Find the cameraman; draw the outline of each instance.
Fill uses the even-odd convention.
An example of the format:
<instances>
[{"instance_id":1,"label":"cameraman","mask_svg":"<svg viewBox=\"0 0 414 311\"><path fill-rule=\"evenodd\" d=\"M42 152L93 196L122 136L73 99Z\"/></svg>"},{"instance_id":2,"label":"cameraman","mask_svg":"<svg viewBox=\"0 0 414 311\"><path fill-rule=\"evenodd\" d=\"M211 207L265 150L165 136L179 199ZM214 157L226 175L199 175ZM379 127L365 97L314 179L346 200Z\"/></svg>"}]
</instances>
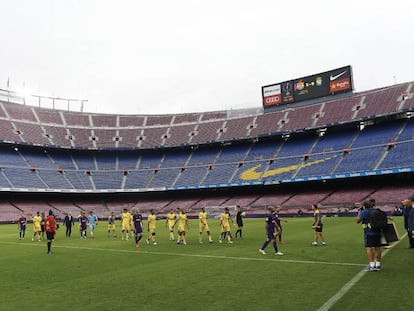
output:
<instances>
[{"instance_id":1,"label":"cameraman","mask_svg":"<svg viewBox=\"0 0 414 311\"><path fill-rule=\"evenodd\" d=\"M364 241L365 247L369 262L369 264L365 270L369 272L374 271L379 271L381 268L381 232L371 229L369 222L369 213L373 208L371 201L364 201L358 213L356 220L357 223L362 223L364 230Z\"/></svg>"}]
</instances>

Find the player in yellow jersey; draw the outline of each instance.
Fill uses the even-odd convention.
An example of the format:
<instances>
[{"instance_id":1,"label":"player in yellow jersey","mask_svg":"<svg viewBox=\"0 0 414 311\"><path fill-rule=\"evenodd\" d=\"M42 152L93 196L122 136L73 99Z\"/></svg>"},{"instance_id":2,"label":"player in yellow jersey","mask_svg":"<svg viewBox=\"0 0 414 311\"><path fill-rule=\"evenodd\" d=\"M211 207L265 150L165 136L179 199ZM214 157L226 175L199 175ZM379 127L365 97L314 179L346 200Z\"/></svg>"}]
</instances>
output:
<instances>
[{"instance_id":1,"label":"player in yellow jersey","mask_svg":"<svg viewBox=\"0 0 414 311\"><path fill-rule=\"evenodd\" d=\"M212 241L210 230L207 221L207 214L204 207L201 210L200 214L199 212L199 243L203 243L202 240L202 236L203 232L206 232L208 236L209 242L210 243L214 242Z\"/></svg>"},{"instance_id":2,"label":"player in yellow jersey","mask_svg":"<svg viewBox=\"0 0 414 311\"><path fill-rule=\"evenodd\" d=\"M41 241L41 226L42 218L40 214L40 212L37 212L35 216L33 218L33 224L34 232L32 240L33 242L37 237L38 241Z\"/></svg>"},{"instance_id":3,"label":"player in yellow jersey","mask_svg":"<svg viewBox=\"0 0 414 311\"><path fill-rule=\"evenodd\" d=\"M129 212L127 208L124 208L123 212L121 215L121 224L122 236L122 240L128 240L129 238L129 233L131 230L132 216L130 212Z\"/></svg>"},{"instance_id":4,"label":"player in yellow jersey","mask_svg":"<svg viewBox=\"0 0 414 311\"><path fill-rule=\"evenodd\" d=\"M179 235L178 239L177 244L182 244L186 245L187 244L185 236L186 234L186 229L189 230L189 221L186 214L184 210L178 209L177 210L179 214L176 222L177 223L178 221L178 235Z\"/></svg>"},{"instance_id":5,"label":"player in yellow jersey","mask_svg":"<svg viewBox=\"0 0 414 311\"><path fill-rule=\"evenodd\" d=\"M231 234L230 229L230 224L232 221L229 211L230 210L226 207L224 212L220 215L220 218L221 234L219 239L219 243L222 243L222 240L226 239L227 236L228 243L233 243Z\"/></svg>"},{"instance_id":6,"label":"player in yellow jersey","mask_svg":"<svg viewBox=\"0 0 414 311\"><path fill-rule=\"evenodd\" d=\"M157 245L156 238L156 217L155 213L153 209L152 210L151 208L150 213L148 216L148 229L149 235L147 239L146 240L147 244L149 244L150 240L152 241L153 245Z\"/></svg>"},{"instance_id":7,"label":"player in yellow jersey","mask_svg":"<svg viewBox=\"0 0 414 311\"><path fill-rule=\"evenodd\" d=\"M166 220L166 226L169 230L169 240L173 241L175 240L174 233L174 227L176 219L176 215L173 210L172 208L168 214L167 213Z\"/></svg>"}]
</instances>

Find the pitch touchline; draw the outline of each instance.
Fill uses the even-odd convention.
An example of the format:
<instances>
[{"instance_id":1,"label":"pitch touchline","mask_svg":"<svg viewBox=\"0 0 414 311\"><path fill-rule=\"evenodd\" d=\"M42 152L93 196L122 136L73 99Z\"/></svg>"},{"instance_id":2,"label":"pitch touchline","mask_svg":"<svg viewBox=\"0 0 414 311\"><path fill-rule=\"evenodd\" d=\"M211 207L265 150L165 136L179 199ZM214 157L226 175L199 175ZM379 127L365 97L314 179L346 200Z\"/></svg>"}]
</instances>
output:
<instances>
[{"instance_id":1,"label":"pitch touchline","mask_svg":"<svg viewBox=\"0 0 414 311\"><path fill-rule=\"evenodd\" d=\"M317 310L320 311L327 311L339 301L367 272L365 270L362 270L357 274L347 283L333 296L323 305ZM406 232L393 246L399 244L402 239L404 239L407 234ZM382 258L388 253L391 249L386 249L382 254Z\"/></svg>"},{"instance_id":2,"label":"pitch touchline","mask_svg":"<svg viewBox=\"0 0 414 311\"><path fill-rule=\"evenodd\" d=\"M157 252L137 250L130 250L99 248L84 247L72 246L66 246L54 245L53 248L73 249L86 250L101 251L123 253L146 254L170 256L174 256L191 257L200 258L223 259L241 260L252 261L260 261L277 262L294 263L309 264L330 265L353 266L365 266L365 264L349 263L332 262L310 261L297 260L283 259L277 258L279 259L258 258L250 257L241 257L227 256L192 254L175 253L161 252ZM40 246L45 246L40 244L25 243L11 242L0 242L0 243L5 244L21 245Z\"/></svg>"}]
</instances>

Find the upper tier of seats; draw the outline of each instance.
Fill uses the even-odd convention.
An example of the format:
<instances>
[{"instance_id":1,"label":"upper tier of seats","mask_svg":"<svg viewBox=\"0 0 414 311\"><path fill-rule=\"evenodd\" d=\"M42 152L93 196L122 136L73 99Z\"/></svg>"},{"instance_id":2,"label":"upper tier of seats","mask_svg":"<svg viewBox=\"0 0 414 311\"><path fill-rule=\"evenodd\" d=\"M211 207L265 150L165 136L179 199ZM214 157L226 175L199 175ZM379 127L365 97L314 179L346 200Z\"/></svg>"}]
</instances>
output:
<instances>
[{"instance_id":1,"label":"upper tier of seats","mask_svg":"<svg viewBox=\"0 0 414 311\"><path fill-rule=\"evenodd\" d=\"M217 141L229 141L242 138L253 138L272 134L326 126L371 118L377 115L388 115L404 111L410 111L414 108L413 81L384 88L359 93L336 99L323 99L319 102L306 104L281 106L277 111L260 112L248 110L211 112L170 115L116 115L85 113L48 109L0 101L0 141L69 148L112 149L151 148L210 143Z\"/></svg>"}]
</instances>

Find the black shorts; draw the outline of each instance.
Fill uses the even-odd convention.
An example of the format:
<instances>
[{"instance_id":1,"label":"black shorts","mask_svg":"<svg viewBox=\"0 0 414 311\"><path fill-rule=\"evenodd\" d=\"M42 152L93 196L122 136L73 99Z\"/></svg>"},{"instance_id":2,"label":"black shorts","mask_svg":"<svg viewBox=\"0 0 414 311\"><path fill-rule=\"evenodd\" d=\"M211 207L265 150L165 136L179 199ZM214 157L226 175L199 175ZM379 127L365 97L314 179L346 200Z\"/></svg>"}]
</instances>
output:
<instances>
[{"instance_id":1,"label":"black shorts","mask_svg":"<svg viewBox=\"0 0 414 311\"><path fill-rule=\"evenodd\" d=\"M46 232L47 240L50 241L54 240L55 233L51 232Z\"/></svg>"},{"instance_id":2,"label":"black shorts","mask_svg":"<svg viewBox=\"0 0 414 311\"><path fill-rule=\"evenodd\" d=\"M323 224L320 224L316 229L315 227L315 232L322 233L323 231Z\"/></svg>"},{"instance_id":3,"label":"black shorts","mask_svg":"<svg viewBox=\"0 0 414 311\"><path fill-rule=\"evenodd\" d=\"M369 235L365 234L365 247L381 247L381 236L379 235Z\"/></svg>"}]
</instances>

